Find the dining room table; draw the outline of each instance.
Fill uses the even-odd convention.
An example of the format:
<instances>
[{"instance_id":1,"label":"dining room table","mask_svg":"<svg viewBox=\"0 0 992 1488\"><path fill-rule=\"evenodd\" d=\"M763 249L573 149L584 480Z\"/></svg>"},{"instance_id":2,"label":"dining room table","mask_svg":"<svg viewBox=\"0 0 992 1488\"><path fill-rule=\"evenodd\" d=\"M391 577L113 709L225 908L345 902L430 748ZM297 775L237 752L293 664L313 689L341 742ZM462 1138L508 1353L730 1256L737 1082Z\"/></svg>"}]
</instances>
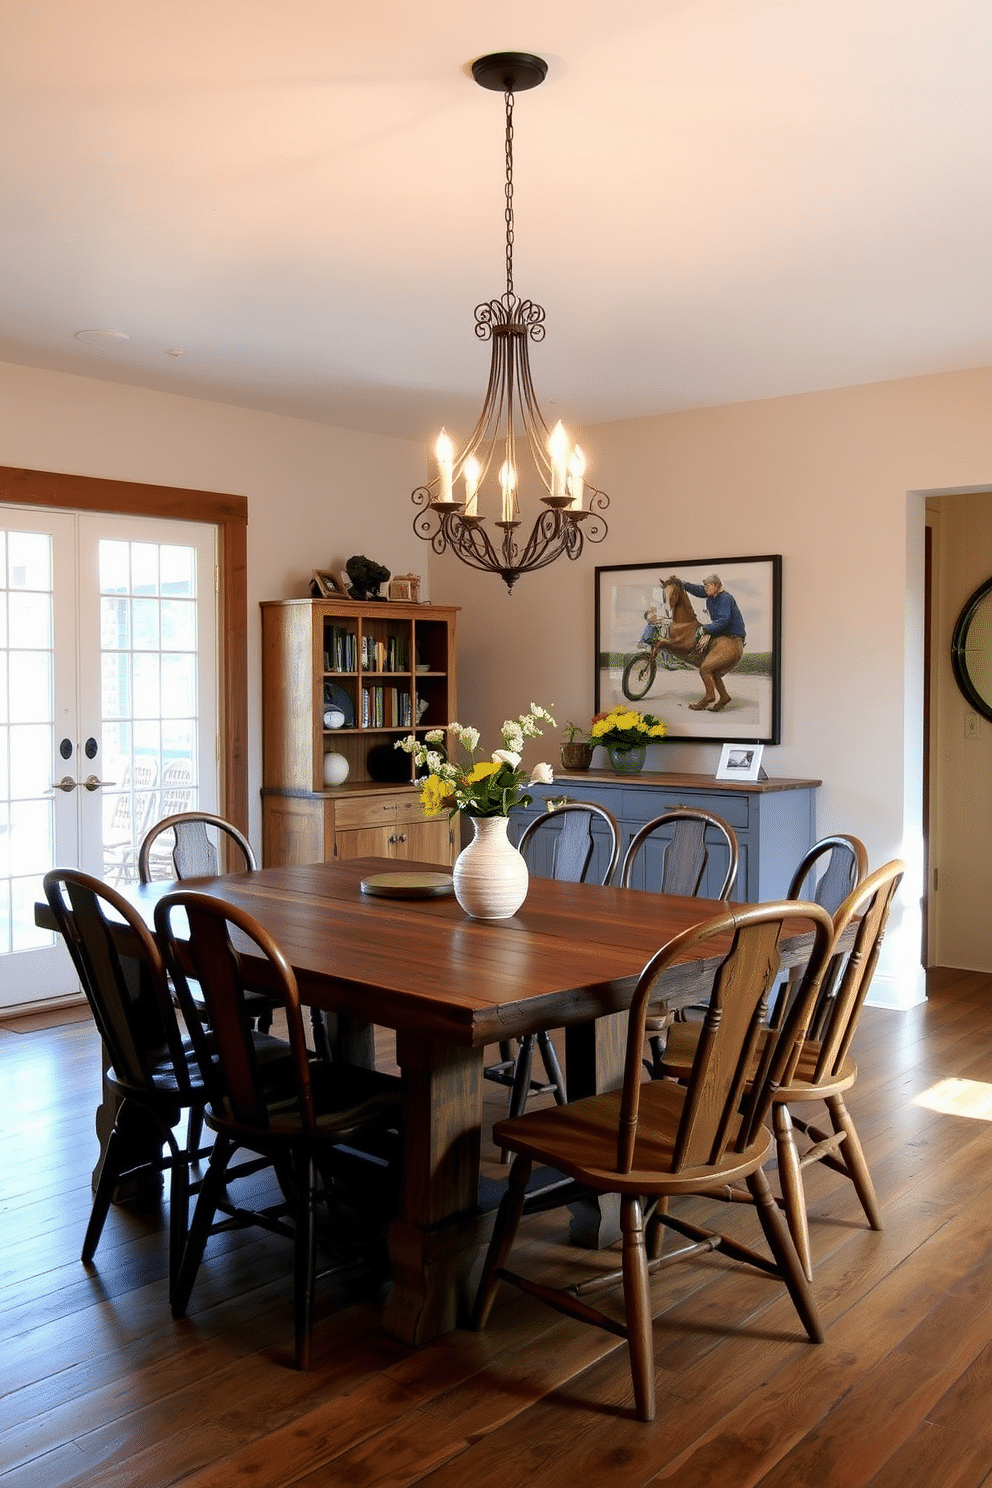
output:
<instances>
[{"instance_id":1,"label":"dining room table","mask_svg":"<svg viewBox=\"0 0 992 1488\"><path fill-rule=\"evenodd\" d=\"M395 860L367 858L277 867L204 879L127 886L121 890L151 926L156 900L176 888L204 892L235 904L259 921L283 948L296 975L302 1001L325 1015L337 1056L365 1064L374 1058L373 1027L393 1029L402 1084L403 1176L399 1208L388 1238L393 1283L384 1304L383 1327L405 1343L420 1344L451 1330L466 1317L476 1268L492 1225L492 1184L480 1186L484 1049L546 1028L564 1030L567 1089L571 1100L621 1084L627 1011L639 973L660 946L679 933L728 910L725 902L532 877L524 905L509 919L485 921L468 917L448 891L407 898L399 879L438 876L437 865L404 862L393 894L387 880L398 869ZM708 997L717 945L705 953L697 949L667 973L661 990L668 1009L678 1009ZM569 1236L576 1243L594 1247L616 1239L616 1216L591 1201L572 1209ZM781 942L783 967L801 963L812 942L812 927ZM38 924L53 924L47 905L35 906ZM265 970L259 963L253 984L264 990Z\"/></svg>"}]
</instances>

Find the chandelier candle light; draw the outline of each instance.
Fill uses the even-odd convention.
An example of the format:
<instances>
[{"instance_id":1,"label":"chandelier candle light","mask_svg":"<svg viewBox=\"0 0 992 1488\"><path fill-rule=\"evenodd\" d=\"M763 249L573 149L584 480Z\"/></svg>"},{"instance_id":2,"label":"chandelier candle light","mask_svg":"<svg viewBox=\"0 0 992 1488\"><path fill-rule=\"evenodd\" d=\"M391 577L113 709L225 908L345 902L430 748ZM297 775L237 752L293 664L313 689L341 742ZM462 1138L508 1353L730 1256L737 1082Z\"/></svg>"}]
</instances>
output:
<instances>
[{"instance_id":1,"label":"chandelier candle light","mask_svg":"<svg viewBox=\"0 0 992 1488\"><path fill-rule=\"evenodd\" d=\"M439 554L448 549L469 566L501 575L510 590L520 574L547 566L563 555L575 561L586 541L601 542L608 530L603 514L610 497L585 481L586 460L578 445L572 445L560 420L550 433L536 400L529 364L529 342L544 340L544 308L515 294L513 282L513 94L540 85L548 68L542 58L522 53L498 53L479 58L471 68L478 85L504 93L506 119L505 154L506 292L475 308L475 335L491 342L490 374L481 415L464 448L457 455L451 438L443 427L434 447L437 475L411 494L418 509L413 530ZM521 454L526 454L535 471L544 509L538 511L528 537L520 535ZM494 542L485 528L486 515L479 512L480 489L491 470L499 492L499 520L493 524L503 532ZM455 494L464 481L464 498Z\"/></svg>"}]
</instances>

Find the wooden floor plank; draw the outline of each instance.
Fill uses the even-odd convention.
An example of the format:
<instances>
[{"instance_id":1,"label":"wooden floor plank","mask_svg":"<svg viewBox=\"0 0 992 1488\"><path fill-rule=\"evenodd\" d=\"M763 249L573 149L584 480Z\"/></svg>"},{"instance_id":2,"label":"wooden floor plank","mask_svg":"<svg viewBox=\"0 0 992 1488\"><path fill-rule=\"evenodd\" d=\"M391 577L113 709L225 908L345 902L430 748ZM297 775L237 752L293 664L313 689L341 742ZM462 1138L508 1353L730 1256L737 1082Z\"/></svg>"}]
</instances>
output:
<instances>
[{"instance_id":1,"label":"wooden floor plank","mask_svg":"<svg viewBox=\"0 0 992 1488\"><path fill-rule=\"evenodd\" d=\"M882 1205L885 1229L871 1232L849 1183L819 1166L806 1174L818 1303L828 1330L824 1345L809 1345L781 1285L716 1256L667 1272L655 1282L658 1421L635 1421L625 1345L504 1289L484 1334L456 1333L415 1352L385 1337L378 1325L378 1306L331 1284L319 1296L314 1370L302 1375L290 1368L291 1292L284 1247L272 1236L229 1236L208 1256L185 1323L173 1323L165 1302L165 1204L113 1210L92 1271L77 1260L91 1199L100 1054L94 1030L85 1021L14 1034L0 1026L0 1208L4 1243L0 1250L0 1488L210 1488L214 1485L475 1488L678 1485L743 1488L978 1488L992 1476L992 1122L932 1110L925 1102L944 1080L992 1084L991 977L944 971L932 977L930 1002L906 1013L867 1008L856 1048L860 1074L850 1099ZM595 1269L607 1260L566 1246L561 1215L526 1221L515 1259L556 1279L573 1265ZM696 1200L693 1212L753 1240L756 1218L748 1208ZM506 1092L486 1085L487 1118L503 1114ZM379 1057L388 1067L392 1045L380 1037ZM487 1142L487 1173L502 1172Z\"/></svg>"}]
</instances>

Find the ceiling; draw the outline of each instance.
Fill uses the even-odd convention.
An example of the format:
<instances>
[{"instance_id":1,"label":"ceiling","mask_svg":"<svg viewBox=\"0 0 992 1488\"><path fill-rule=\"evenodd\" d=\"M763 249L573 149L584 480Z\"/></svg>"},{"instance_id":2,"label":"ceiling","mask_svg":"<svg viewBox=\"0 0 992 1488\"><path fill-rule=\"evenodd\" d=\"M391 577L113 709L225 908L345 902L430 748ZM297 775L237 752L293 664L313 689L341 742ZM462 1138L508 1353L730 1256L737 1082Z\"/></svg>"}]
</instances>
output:
<instances>
[{"instance_id":1,"label":"ceiling","mask_svg":"<svg viewBox=\"0 0 992 1488\"><path fill-rule=\"evenodd\" d=\"M489 352L473 335L473 307L504 290L503 99L471 81L470 62L484 52L520 48L548 59L548 81L515 100L515 289L546 307L548 338L531 355L543 412L582 424L992 363L992 3L972 0L370 0L0 0L0 359L420 440L442 420L463 436L479 411ZM122 331L128 339L77 339L85 331Z\"/></svg>"}]
</instances>

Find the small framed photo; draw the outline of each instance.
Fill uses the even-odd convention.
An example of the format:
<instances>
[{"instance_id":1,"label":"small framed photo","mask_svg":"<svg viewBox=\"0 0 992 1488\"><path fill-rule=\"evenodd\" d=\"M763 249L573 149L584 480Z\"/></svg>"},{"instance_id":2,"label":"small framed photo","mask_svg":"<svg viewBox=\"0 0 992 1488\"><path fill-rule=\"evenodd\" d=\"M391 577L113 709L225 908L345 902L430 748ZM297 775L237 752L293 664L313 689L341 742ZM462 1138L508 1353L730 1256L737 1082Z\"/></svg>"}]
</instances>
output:
<instances>
[{"instance_id":1,"label":"small framed photo","mask_svg":"<svg viewBox=\"0 0 992 1488\"><path fill-rule=\"evenodd\" d=\"M716 780L735 780L756 781L766 777L761 764L764 744L725 743L723 747L721 757L716 775Z\"/></svg>"},{"instance_id":2,"label":"small framed photo","mask_svg":"<svg viewBox=\"0 0 992 1488\"><path fill-rule=\"evenodd\" d=\"M388 584L388 597L389 601L409 602L418 603L420 596L420 576L412 574L396 575L391 578Z\"/></svg>"},{"instance_id":3,"label":"small framed photo","mask_svg":"<svg viewBox=\"0 0 992 1488\"><path fill-rule=\"evenodd\" d=\"M331 572L314 570L312 574L311 592L317 597L330 598L347 598L347 592L343 589L339 578Z\"/></svg>"}]
</instances>

